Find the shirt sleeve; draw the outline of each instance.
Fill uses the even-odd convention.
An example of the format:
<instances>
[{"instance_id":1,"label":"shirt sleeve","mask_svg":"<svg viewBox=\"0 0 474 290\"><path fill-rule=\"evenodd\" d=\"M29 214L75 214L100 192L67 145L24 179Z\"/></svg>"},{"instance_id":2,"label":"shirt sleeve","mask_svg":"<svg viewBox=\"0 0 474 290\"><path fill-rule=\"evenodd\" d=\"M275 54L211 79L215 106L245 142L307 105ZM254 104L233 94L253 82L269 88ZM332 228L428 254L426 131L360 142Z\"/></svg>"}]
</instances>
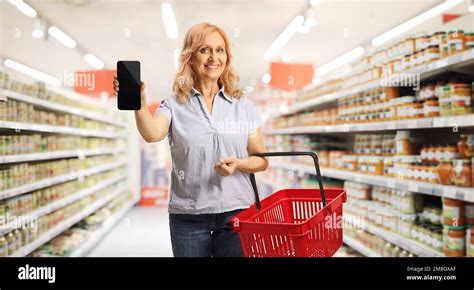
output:
<instances>
[{"instance_id":1,"label":"shirt sleeve","mask_svg":"<svg viewBox=\"0 0 474 290\"><path fill-rule=\"evenodd\" d=\"M168 124L170 124L172 119L172 109L169 100L166 99L162 101L160 105L157 109L154 114L154 118L155 117L159 115L165 115L168 119Z\"/></svg>"},{"instance_id":2,"label":"shirt sleeve","mask_svg":"<svg viewBox=\"0 0 474 290\"><path fill-rule=\"evenodd\" d=\"M261 117L260 112L256 105L251 101L247 99L247 103L248 121L250 122L251 134L253 133L259 128L263 125L263 121Z\"/></svg>"}]
</instances>

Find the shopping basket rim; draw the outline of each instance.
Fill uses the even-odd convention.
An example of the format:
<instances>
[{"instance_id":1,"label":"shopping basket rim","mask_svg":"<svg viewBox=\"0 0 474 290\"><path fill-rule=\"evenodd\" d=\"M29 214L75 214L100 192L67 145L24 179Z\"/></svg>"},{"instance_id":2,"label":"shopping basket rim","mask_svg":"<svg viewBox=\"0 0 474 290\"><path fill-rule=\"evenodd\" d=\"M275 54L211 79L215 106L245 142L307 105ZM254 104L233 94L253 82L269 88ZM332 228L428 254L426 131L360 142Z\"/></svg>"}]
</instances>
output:
<instances>
[{"instance_id":1,"label":"shopping basket rim","mask_svg":"<svg viewBox=\"0 0 474 290\"><path fill-rule=\"evenodd\" d=\"M257 209L255 203L247 209L233 217L232 220L238 219L239 223L254 224L262 224L261 222L257 222L253 221L257 216L261 215L270 210L276 205L284 201L294 199L301 200L303 199L308 200L323 199L319 197L297 198L295 197L284 197L286 198L279 199L275 201L270 204L266 205L259 210ZM343 189L328 189L324 191L326 192L327 190L332 191L341 191L333 198L327 202L326 206L322 207L319 211L315 212L312 216L308 218L303 222L297 224L293 223L283 223L265 222L264 224L278 225L285 226L293 226L297 225L300 226L305 224L311 221L316 215L321 214L326 210L332 207L332 204L337 200L342 198L347 192ZM306 189L281 189L271 195L277 194L283 191L294 190L302 191L319 190L317 189L308 188ZM239 216L247 214L248 209L256 211L250 216L242 220Z\"/></svg>"}]
</instances>

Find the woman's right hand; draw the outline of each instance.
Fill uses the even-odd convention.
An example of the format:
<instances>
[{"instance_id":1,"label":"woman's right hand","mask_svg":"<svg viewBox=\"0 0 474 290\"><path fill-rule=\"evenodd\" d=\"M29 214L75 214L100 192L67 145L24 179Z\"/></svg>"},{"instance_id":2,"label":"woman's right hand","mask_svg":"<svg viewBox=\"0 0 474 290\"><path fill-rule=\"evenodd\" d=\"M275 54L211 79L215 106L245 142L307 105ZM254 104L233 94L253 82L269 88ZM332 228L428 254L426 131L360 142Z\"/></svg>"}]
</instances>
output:
<instances>
[{"instance_id":1,"label":"woman's right hand","mask_svg":"<svg viewBox=\"0 0 474 290\"><path fill-rule=\"evenodd\" d=\"M141 107L147 107L146 101L146 97L144 89L145 89L145 84L142 80L140 84L141 92ZM118 96L119 86L119 82L115 73L114 75L114 79L113 83L114 87L114 96Z\"/></svg>"}]
</instances>

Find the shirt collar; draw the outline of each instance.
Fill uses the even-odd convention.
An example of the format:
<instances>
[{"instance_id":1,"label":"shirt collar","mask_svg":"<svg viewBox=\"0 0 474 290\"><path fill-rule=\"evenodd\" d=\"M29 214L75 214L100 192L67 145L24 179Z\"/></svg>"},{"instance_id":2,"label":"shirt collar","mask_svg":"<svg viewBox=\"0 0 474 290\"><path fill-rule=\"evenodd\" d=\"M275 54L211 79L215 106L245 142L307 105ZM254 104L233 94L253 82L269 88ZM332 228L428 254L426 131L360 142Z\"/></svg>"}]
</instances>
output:
<instances>
[{"instance_id":1,"label":"shirt collar","mask_svg":"<svg viewBox=\"0 0 474 290\"><path fill-rule=\"evenodd\" d=\"M217 95L222 97L226 100L231 103L233 102L232 98L228 96L225 92L225 87L222 85L217 94ZM199 95L203 96L202 95L197 89L193 87L192 90L193 96Z\"/></svg>"}]
</instances>

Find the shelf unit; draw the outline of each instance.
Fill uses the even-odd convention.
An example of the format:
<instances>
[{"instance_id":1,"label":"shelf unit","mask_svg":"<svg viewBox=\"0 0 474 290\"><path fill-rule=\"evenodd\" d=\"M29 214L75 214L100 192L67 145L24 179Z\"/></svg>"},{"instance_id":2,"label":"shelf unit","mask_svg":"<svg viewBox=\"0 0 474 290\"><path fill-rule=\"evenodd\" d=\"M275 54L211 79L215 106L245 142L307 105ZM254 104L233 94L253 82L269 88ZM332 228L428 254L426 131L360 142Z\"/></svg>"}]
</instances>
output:
<instances>
[{"instance_id":1,"label":"shelf unit","mask_svg":"<svg viewBox=\"0 0 474 290\"><path fill-rule=\"evenodd\" d=\"M348 235L344 235L343 238L343 242L348 246L355 250L361 254L366 257L381 257L381 255L376 252L372 250L356 239Z\"/></svg>"},{"instance_id":2,"label":"shelf unit","mask_svg":"<svg viewBox=\"0 0 474 290\"><path fill-rule=\"evenodd\" d=\"M100 165L95 167L90 168L79 171L73 171L69 173L53 177L48 179L42 180L37 182L6 190L0 192L0 200L16 196L25 193L40 189L54 185L77 179L81 180L85 177L106 171L124 166L127 163L123 160L112 163Z\"/></svg>"},{"instance_id":3,"label":"shelf unit","mask_svg":"<svg viewBox=\"0 0 474 290\"><path fill-rule=\"evenodd\" d=\"M104 223L101 228L97 230L78 248L71 253L68 257L84 257L93 250L100 241L120 222L126 215L129 210L134 206L137 201L133 201L126 204L116 213L106 221Z\"/></svg>"},{"instance_id":4,"label":"shelf unit","mask_svg":"<svg viewBox=\"0 0 474 290\"><path fill-rule=\"evenodd\" d=\"M121 127L126 127L126 124L113 120L113 119L101 116L96 113L87 111L87 110L76 108L70 106L59 104L49 101L26 95L9 90L2 89L0 92L4 100L12 99L20 101L44 108L50 110L77 115L83 117Z\"/></svg>"},{"instance_id":5,"label":"shelf unit","mask_svg":"<svg viewBox=\"0 0 474 290\"><path fill-rule=\"evenodd\" d=\"M468 66L474 65L474 49L472 49L461 53L457 54L420 67L401 72L405 74L420 74L420 81L445 72L456 71ZM351 88L317 97L297 103L289 107L285 110L271 114L269 118L274 118L286 115L288 115L311 108L336 101L341 98L361 92L379 87L381 86L381 80L375 80Z\"/></svg>"},{"instance_id":6,"label":"shelf unit","mask_svg":"<svg viewBox=\"0 0 474 290\"><path fill-rule=\"evenodd\" d=\"M5 225L0 227L0 235L7 233L15 228L15 225L23 224L31 218L39 218L61 208L80 200L105 188L121 181L125 179L127 175L120 175L100 182L90 187L81 190L71 195L40 208L30 213L26 216L22 216L18 217L16 221Z\"/></svg>"},{"instance_id":7,"label":"shelf unit","mask_svg":"<svg viewBox=\"0 0 474 290\"><path fill-rule=\"evenodd\" d=\"M76 157L81 159L82 158L89 156L105 155L112 154L116 155L127 152L125 149L101 148L98 149L81 149L71 150L55 151L39 153L24 154L12 155L6 155L0 156L0 163L2 164L24 162L32 161L49 160L68 158L72 158Z\"/></svg>"},{"instance_id":8,"label":"shelf unit","mask_svg":"<svg viewBox=\"0 0 474 290\"><path fill-rule=\"evenodd\" d=\"M63 232L72 226L93 213L121 194L123 193L123 189L116 189L105 197L95 202L89 206L85 208L75 215L61 222L35 240L31 243L23 247L13 254L11 257L24 257Z\"/></svg>"},{"instance_id":9,"label":"shelf unit","mask_svg":"<svg viewBox=\"0 0 474 290\"><path fill-rule=\"evenodd\" d=\"M363 230L368 232L388 241L389 242L403 248L408 251L412 252L418 256L427 257L443 257L443 254L432 249L416 241L407 239L399 235L380 228L365 222ZM361 243L354 239L344 234L344 242L358 251L362 254L368 257L375 257L380 255L370 250L365 248ZM259 177L258 180L263 183L268 184L266 185L276 186L280 189L286 188L281 183L273 181L267 178ZM349 215L344 214L344 218L351 220L355 218Z\"/></svg>"},{"instance_id":10,"label":"shelf unit","mask_svg":"<svg viewBox=\"0 0 474 290\"><path fill-rule=\"evenodd\" d=\"M406 238L394 233L373 225L365 221L363 230L375 235L385 240L406 250L418 256L423 257L444 257L444 254L437 251L425 245L413 240ZM344 218L352 218L350 215L344 214Z\"/></svg>"},{"instance_id":11,"label":"shelf unit","mask_svg":"<svg viewBox=\"0 0 474 290\"><path fill-rule=\"evenodd\" d=\"M427 118L412 119L406 120L377 122L365 123L330 125L294 127L269 130L266 133L270 135L289 134L300 134L323 133L341 133L356 132L379 131L383 131L409 129L423 129L434 128L457 127L474 127L474 114L467 115Z\"/></svg>"},{"instance_id":12,"label":"shelf unit","mask_svg":"<svg viewBox=\"0 0 474 290\"><path fill-rule=\"evenodd\" d=\"M71 135L75 135L87 137L96 137L113 139L122 138L126 138L126 134L120 134L111 132L103 131L91 130L71 127L61 126L57 126L37 124L32 124L17 122L4 121L0 121L0 129L8 129L15 130L15 132L26 131L63 134Z\"/></svg>"},{"instance_id":13,"label":"shelf unit","mask_svg":"<svg viewBox=\"0 0 474 290\"><path fill-rule=\"evenodd\" d=\"M351 181L392 188L410 191L430 195L444 197L472 202L474 202L474 188L465 188L453 186L448 186L410 180L406 180L390 177L373 175L335 169L322 167L321 170L321 174L326 177ZM271 161L271 167L280 168L297 172L300 174L315 174L313 166L288 162L279 162Z\"/></svg>"}]
</instances>

